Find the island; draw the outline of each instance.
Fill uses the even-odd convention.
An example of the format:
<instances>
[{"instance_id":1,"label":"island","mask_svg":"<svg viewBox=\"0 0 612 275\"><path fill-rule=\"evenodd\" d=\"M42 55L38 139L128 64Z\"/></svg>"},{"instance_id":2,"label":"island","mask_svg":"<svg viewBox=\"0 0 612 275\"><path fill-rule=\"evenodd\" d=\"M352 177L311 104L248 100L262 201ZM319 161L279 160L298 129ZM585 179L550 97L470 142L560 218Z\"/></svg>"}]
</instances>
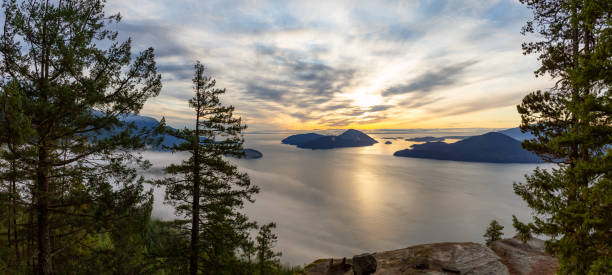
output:
<instances>
[{"instance_id":1,"label":"island","mask_svg":"<svg viewBox=\"0 0 612 275\"><path fill-rule=\"evenodd\" d=\"M475 162L500 163L540 163L543 161L537 155L522 148L521 142L504 134L497 132L490 132L482 135L470 137L455 143L433 142L412 145L410 149L401 150L394 153L394 156L458 161Z\"/></svg>"},{"instance_id":2,"label":"island","mask_svg":"<svg viewBox=\"0 0 612 275\"><path fill-rule=\"evenodd\" d=\"M254 149L249 148L245 148L247 149L244 149L244 155L240 157L246 159L258 159L263 157L263 155L261 152Z\"/></svg>"},{"instance_id":3,"label":"island","mask_svg":"<svg viewBox=\"0 0 612 275\"><path fill-rule=\"evenodd\" d=\"M426 137L421 137L409 138L405 139L406 141L421 142L436 142L443 141L446 139L464 139L470 136L446 136L442 137L424 136Z\"/></svg>"},{"instance_id":4,"label":"island","mask_svg":"<svg viewBox=\"0 0 612 275\"><path fill-rule=\"evenodd\" d=\"M298 134L290 136L282 140L283 145L284 144L297 145L309 142L319 138L324 137L324 135L322 135L314 133L308 133L306 134Z\"/></svg>"},{"instance_id":5,"label":"island","mask_svg":"<svg viewBox=\"0 0 612 275\"><path fill-rule=\"evenodd\" d=\"M282 140L283 144L295 145L299 148L310 149L329 149L351 147L369 146L378 143L377 141L361 131L350 129L338 136L326 135L322 135L314 133L300 134L290 136Z\"/></svg>"}]
</instances>

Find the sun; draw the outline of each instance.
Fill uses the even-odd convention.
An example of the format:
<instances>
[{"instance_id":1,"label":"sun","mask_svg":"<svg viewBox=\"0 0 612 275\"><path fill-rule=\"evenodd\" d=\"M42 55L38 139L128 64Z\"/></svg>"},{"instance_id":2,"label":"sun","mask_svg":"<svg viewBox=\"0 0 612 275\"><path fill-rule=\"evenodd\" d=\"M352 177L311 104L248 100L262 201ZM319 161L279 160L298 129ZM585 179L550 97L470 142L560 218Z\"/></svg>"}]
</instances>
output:
<instances>
[{"instance_id":1,"label":"sun","mask_svg":"<svg viewBox=\"0 0 612 275\"><path fill-rule=\"evenodd\" d=\"M353 104L362 108L365 108L381 104L383 100L382 98L383 97L378 94L374 94L363 92L357 92L355 93L345 95L354 102L353 103Z\"/></svg>"}]
</instances>

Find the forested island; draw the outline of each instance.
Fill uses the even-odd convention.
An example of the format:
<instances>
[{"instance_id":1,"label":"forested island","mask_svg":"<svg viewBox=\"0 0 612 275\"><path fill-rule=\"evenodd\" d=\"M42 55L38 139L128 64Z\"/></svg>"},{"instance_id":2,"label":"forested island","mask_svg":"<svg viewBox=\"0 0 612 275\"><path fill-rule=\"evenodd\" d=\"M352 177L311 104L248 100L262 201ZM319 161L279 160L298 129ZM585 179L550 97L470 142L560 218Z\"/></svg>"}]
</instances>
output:
<instances>
[{"instance_id":1,"label":"forested island","mask_svg":"<svg viewBox=\"0 0 612 275\"><path fill-rule=\"evenodd\" d=\"M523 149L520 142L506 135L496 132L491 132L486 134L467 138L454 143L434 142L427 142L423 144L414 144L411 149L400 150L394 153L394 156L447 160L477 162L506 163L538 163L542 162L541 158L533 153Z\"/></svg>"},{"instance_id":2,"label":"forested island","mask_svg":"<svg viewBox=\"0 0 612 275\"><path fill-rule=\"evenodd\" d=\"M283 144L295 145L299 148L312 149L329 149L351 147L356 147L369 146L378 143L377 141L361 131L350 129L337 136L332 136L322 135L314 133L300 134L290 136L282 140Z\"/></svg>"}]
</instances>

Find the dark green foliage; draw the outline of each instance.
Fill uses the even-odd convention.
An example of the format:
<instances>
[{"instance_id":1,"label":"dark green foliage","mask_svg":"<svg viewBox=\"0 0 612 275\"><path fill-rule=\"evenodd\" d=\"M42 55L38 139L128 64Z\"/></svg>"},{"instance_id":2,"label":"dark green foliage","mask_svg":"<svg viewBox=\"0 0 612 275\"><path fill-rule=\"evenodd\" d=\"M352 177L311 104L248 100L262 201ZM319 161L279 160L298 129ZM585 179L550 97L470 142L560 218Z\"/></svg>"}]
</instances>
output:
<instances>
[{"instance_id":1,"label":"dark green foliage","mask_svg":"<svg viewBox=\"0 0 612 275\"><path fill-rule=\"evenodd\" d=\"M482 236L485 237L486 243L487 246L491 245L494 241L501 240L501 238L503 234L502 229L503 231L504 226L500 225L496 220L492 220L487 228L485 234Z\"/></svg>"},{"instance_id":2,"label":"dark green foliage","mask_svg":"<svg viewBox=\"0 0 612 275\"><path fill-rule=\"evenodd\" d=\"M215 89L215 80L204 75L204 66L198 62L195 66L194 86L195 95L189 102L195 113L194 129L187 129L169 133L186 141L169 149L191 153L191 157L181 163L169 166L164 170L173 177L156 181L156 184L166 186L166 202L174 206L178 215L185 219L176 221L178 230L190 233L190 253L184 255L190 257L190 274L197 274L199 270L208 274L236 273L234 269L240 267L237 253L248 241L248 232L257 226L239 211L246 200L253 202L252 195L258 192L258 188L252 185L247 174L239 172L236 166L225 160L224 155L241 155L243 139L241 133L245 128L240 119L233 116L233 106L222 106L219 96L225 93L225 89Z\"/></svg>"},{"instance_id":3,"label":"dark green foliage","mask_svg":"<svg viewBox=\"0 0 612 275\"><path fill-rule=\"evenodd\" d=\"M0 53L2 57L0 68L2 91L0 99L1 127L3 158L9 162L17 161L23 176L18 182L18 187L10 190L11 198L16 198L24 223L17 229L23 233L19 244L25 253L18 268L23 272L44 274L59 273L71 273L82 268L95 268L104 266L108 272L127 269L133 259L130 249L140 240L124 235L142 231L140 223L135 222L149 216L151 194L143 192L143 180L137 176L135 165L147 166L132 150L143 147L145 139L132 136L130 127L103 138L93 138L98 130L123 127L118 117L132 113L138 113L147 99L157 95L161 88L160 75L156 73L153 49L147 49L134 58L131 53L130 41L116 42L117 32L106 28L109 24L119 21L119 15L106 16L104 12L104 1L18 1L5 0L3 4L4 16L3 34L0 38ZM110 45L104 50L98 45ZM104 274L104 268L95 272Z\"/></svg>"},{"instance_id":4,"label":"dark green foliage","mask_svg":"<svg viewBox=\"0 0 612 275\"><path fill-rule=\"evenodd\" d=\"M252 202L258 187L251 185L248 175L240 172L222 156L243 154L241 131L245 129L240 119L233 116L233 107L221 105L219 97L225 90L214 88L216 81L203 75L204 67L198 62L194 80L195 96L189 103L196 111L195 130L172 131L172 135L188 141L169 149L191 153L191 158L165 170L174 177L156 182L166 186L166 199L184 219L169 222L151 221L152 192L144 189L144 179L137 172L150 166L136 152L148 143L159 142L151 137L167 131L163 121L157 129L137 130L134 125L124 123L119 119L139 112L146 100L157 95L161 88L161 77L156 71L152 47L132 57L131 41L117 42L118 33L107 27L121 19L119 15L105 15L103 0L21 1L5 0L3 4L4 18L3 33L0 39L0 262L0 274L185 274L189 272L211 274L255 274L259 264L250 260L257 250L249 234L258 226L239 211L245 202ZM276 255L265 252L264 265L268 274L291 274L298 269L277 265ZM269 250L276 238L268 226L262 227Z\"/></svg>"},{"instance_id":5,"label":"dark green foliage","mask_svg":"<svg viewBox=\"0 0 612 275\"><path fill-rule=\"evenodd\" d=\"M611 249L612 237L612 152L610 145L612 141L612 95L609 87L612 82L612 19L610 15L612 4L609 0L591 0L587 1L571 0L558 1L540 0L522 0L534 13L534 19L523 28L524 33L538 33L543 40L523 44L524 54L538 54L542 65L536 72L536 76L551 75L556 81L555 86L545 91L536 91L526 96L518 107L522 119L521 130L531 132L536 137L523 142L523 148L534 152L547 161L558 165L551 170L537 169L526 178L526 183L518 183L514 185L515 192L523 198L534 211L533 223L523 224L514 218L514 226L525 239L532 233L545 235L551 238L547 243L547 248L560 258L560 274L609 273L612 260Z\"/></svg>"},{"instance_id":6,"label":"dark green foliage","mask_svg":"<svg viewBox=\"0 0 612 275\"><path fill-rule=\"evenodd\" d=\"M165 222L157 220L153 220L149 222L145 237L146 249L146 257L144 262L147 266L142 273L147 274L187 274L189 271L189 263L188 258L184 257L190 252L188 250L189 240L188 236L179 231L173 222Z\"/></svg>"},{"instance_id":7,"label":"dark green foliage","mask_svg":"<svg viewBox=\"0 0 612 275\"><path fill-rule=\"evenodd\" d=\"M269 274L274 274L275 270L279 269L280 266L279 257L283 254L274 252L273 249L276 244L277 240L277 236L271 230L277 227L275 223L270 223L260 227L258 235L256 239L257 242L256 247L258 262L258 269L260 275Z\"/></svg>"},{"instance_id":8,"label":"dark green foliage","mask_svg":"<svg viewBox=\"0 0 612 275\"><path fill-rule=\"evenodd\" d=\"M525 243L526 242L533 238L529 225L522 223L513 215L513 226L517 232L517 235L520 240Z\"/></svg>"}]
</instances>

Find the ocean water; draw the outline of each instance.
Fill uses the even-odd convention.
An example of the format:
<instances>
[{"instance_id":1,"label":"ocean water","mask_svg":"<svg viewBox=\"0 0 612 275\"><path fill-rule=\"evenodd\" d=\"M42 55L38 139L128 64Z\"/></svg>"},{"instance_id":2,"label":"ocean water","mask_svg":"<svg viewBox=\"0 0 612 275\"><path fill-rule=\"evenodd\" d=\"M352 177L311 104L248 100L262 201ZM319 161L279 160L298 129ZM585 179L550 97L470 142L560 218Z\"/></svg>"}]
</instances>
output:
<instances>
[{"instance_id":1,"label":"ocean water","mask_svg":"<svg viewBox=\"0 0 612 275\"><path fill-rule=\"evenodd\" d=\"M261 192L255 196L256 202L245 207L244 212L253 219L262 223L273 221L277 223L278 243L276 249L283 253L282 261L294 264L306 264L318 258L331 257L350 257L358 253L391 250L418 244L437 242L485 242L482 236L490 220L497 219L504 227L505 238L515 234L510 222L513 213L522 220L529 220L530 212L525 203L513 192L512 183L521 180L537 166L533 164L503 164L475 163L394 157L393 152L407 148L413 143L401 139L391 140L393 144L384 144L386 137L425 136L421 134L370 134L380 143L367 147L320 150L300 149L290 145L281 144L281 140L289 134L271 134L250 134L246 136L246 147L256 149L263 153L263 158L254 160L232 159L241 169L249 174L253 182L261 188ZM172 162L178 162L187 156L179 153L145 152L144 156L154 164L149 176L161 176L161 168ZM172 219L173 209L163 203L163 189L155 189L154 216L163 219Z\"/></svg>"}]
</instances>

